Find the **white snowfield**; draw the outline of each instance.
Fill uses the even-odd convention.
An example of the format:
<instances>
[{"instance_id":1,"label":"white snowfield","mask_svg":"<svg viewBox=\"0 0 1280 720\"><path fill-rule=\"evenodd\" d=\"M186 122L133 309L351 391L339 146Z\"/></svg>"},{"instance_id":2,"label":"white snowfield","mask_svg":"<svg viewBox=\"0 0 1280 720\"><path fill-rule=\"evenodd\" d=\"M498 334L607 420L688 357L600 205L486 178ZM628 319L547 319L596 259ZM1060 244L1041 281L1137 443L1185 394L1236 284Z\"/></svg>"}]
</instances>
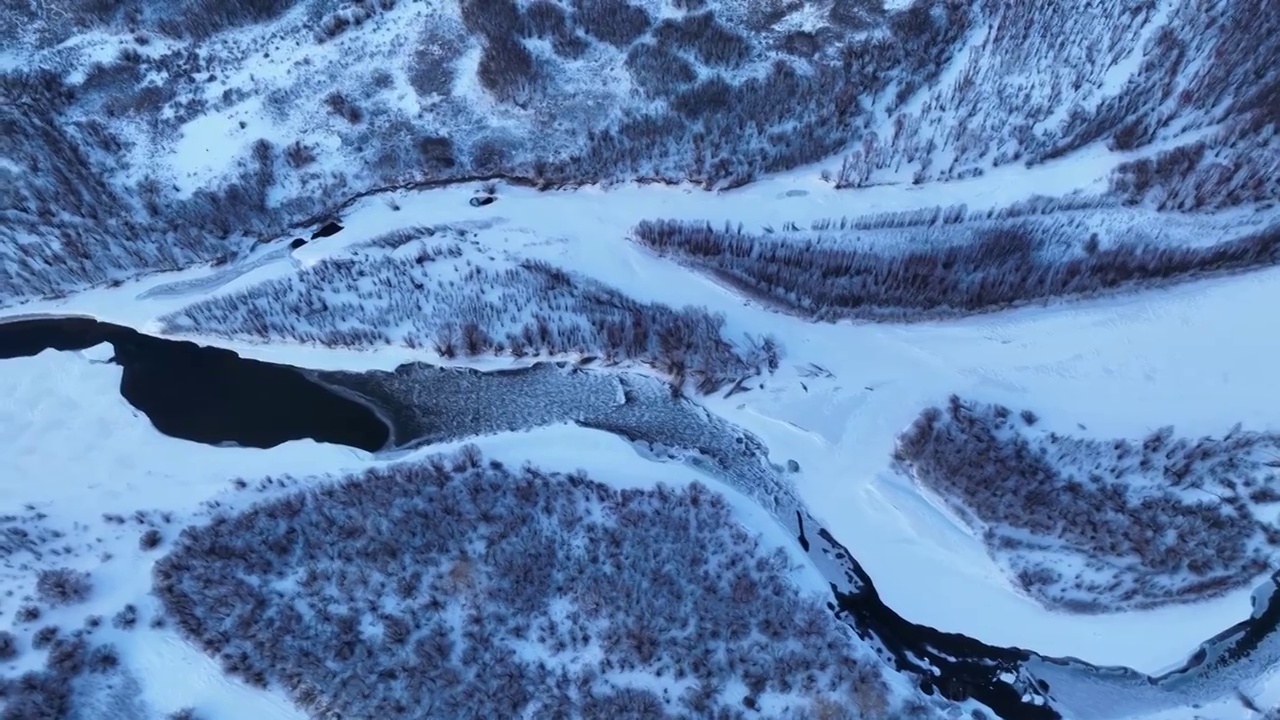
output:
<instances>
[{"instance_id":1,"label":"white snowfield","mask_svg":"<svg viewBox=\"0 0 1280 720\"><path fill-rule=\"evenodd\" d=\"M887 186L852 192L834 192L809 169L716 195L679 187L625 185L546 193L502 187L495 204L477 209L466 204L475 186L394 195L397 211L382 196L364 199L343 216L344 231L288 254L240 262L249 270L199 268L0 311L0 319L35 314L84 315L153 332L160 317L191 302L294 273L298 266L345 254L350 246L404 226L490 221L477 235L488 248L551 262L607 283L640 300L703 306L726 315L728 334L773 333L786 349L781 370L751 392L703 399L709 409L759 435L776 463L797 460L800 497L869 572L886 604L910 620L992 643L1156 673L1181 663L1203 641L1249 615L1251 589L1195 605L1100 616L1048 612L1016 591L988 557L981 541L889 468L895 436L928 405L944 403L949 394L1036 411L1044 428L1077 435L1138 438L1168 423L1184 435L1222 434L1239 421L1248 429L1279 430L1280 384L1273 376L1280 336L1267 328L1271 311L1280 305L1280 269L1123 296L1016 310L955 321L918 324L815 324L759 307L701 275L654 257L626 240L629 228L644 217L742 221L748 229L872 212L964 203L975 209L1097 184L1115 160L1086 152L1031 170L994 171L981 178L922 188ZM348 448L299 441L269 450L206 447L161 436L114 392L120 370L74 353L52 353L0 363L0 427L21 429L0 434L0 457L7 458L0 492L5 508L31 503L67 528L78 522L94 526L101 513L163 507L189 519L206 498L223 498L230 477L341 472L378 460ZM128 652L157 708L199 702L220 717L295 718L285 700L210 679L218 669L166 630L144 630L126 638ZM556 428L483 440L485 453L563 470L583 466L599 478L678 481L688 470L645 462L620 441L589 431ZM389 369L410 359L444 362L427 350L391 347L360 351L275 343L262 345L208 338L192 338L260 359L325 369ZM113 577L108 601L117 605L145 598L150 558L137 551L135 532L127 527L122 538L102 540L115 557L96 573ZM742 501L744 522L788 545L767 515ZM1194 711L1205 718L1248 718L1237 702L1228 701ZM1241 679L1252 696L1264 691L1264 680ZM814 571L802 579L818 593L824 585ZM504 367L514 361L496 357L481 366Z\"/></svg>"}]
</instances>

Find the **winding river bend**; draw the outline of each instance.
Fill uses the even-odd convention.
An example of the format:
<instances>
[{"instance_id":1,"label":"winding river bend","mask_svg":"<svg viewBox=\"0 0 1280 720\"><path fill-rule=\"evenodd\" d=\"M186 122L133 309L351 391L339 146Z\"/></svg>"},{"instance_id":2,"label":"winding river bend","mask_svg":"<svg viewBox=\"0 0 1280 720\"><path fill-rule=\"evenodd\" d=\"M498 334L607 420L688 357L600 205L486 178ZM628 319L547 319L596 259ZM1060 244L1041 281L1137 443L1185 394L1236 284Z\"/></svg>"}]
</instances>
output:
<instances>
[{"instance_id":1,"label":"winding river bend","mask_svg":"<svg viewBox=\"0 0 1280 720\"><path fill-rule=\"evenodd\" d=\"M145 335L132 329L83 318L49 318L0 323L0 360L39 354L46 350L82 350L107 342L115 349L111 361L123 367L120 393L165 435L213 445L230 444L264 448L304 437L374 452L566 421L620 435L643 447L681 448L693 454L692 465L744 492L769 510L831 583L831 610L900 670L917 678L922 689L954 700L975 699L1006 720L1121 717L1128 712L1187 705L1232 691L1240 673L1280 661L1280 572L1256 591L1252 615L1203 643L1183 666L1156 678L1127 668L1102 668L1069 658L1050 658L1026 649L995 647L968 637L909 622L884 604L863 567L787 488L762 442L690 401L671 397L662 384L644 377L592 371L553 362L513 371L483 372L413 363L389 372L324 372L245 359L230 351Z\"/></svg>"}]
</instances>

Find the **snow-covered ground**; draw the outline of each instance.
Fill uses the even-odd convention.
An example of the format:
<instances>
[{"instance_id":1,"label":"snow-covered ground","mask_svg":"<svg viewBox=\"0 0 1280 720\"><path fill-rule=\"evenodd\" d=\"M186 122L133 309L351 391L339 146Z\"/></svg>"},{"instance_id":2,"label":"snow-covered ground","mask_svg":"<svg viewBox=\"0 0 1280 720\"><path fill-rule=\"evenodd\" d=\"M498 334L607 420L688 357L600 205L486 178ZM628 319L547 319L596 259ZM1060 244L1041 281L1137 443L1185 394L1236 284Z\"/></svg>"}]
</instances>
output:
<instances>
[{"instance_id":1,"label":"snow-covered ground","mask_svg":"<svg viewBox=\"0 0 1280 720\"><path fill-rule=\"evenodd\" d=\"M30 593L35 567L66 566L91 572L94 588L89 602L46 611L38 625L56 624L69 632L94 614L109 619L128 603L139 608L139 624L133 629L112 628L108 622L94 633L95 641L113 643L142 688L142 700L155 711L167 713L191 705L213 720L250 717L266 720L292 720L306 717L281 694L258 690L226 677L218 666L169 627L151 628L148 621L161 611L151 594L150 566L166 549L140 550L137 539L147 526L131 519L136 510L146 510L169 542L188 522L200 522L210 501L230 509L284 489L257 490L251 481L264 476L340 476L386 460L348 448L301 440L266 450L212 447L165 437L118 395L121 367L103 362L111 349L101 346L80 352L47 351L37 356L5 361L0 380L0 428L0 455L6 458L4 482L0 484L0 506L45 514L41 520L27 519L23 527L54 529L66 534L54 544L71 550L35 560L23 552L0 568L0 581L17 595ZM477 439L485 456L516 468L527 462L547 470L581 471L619 487L680 486L704 478L685 466L644 461L627 442L609 434L569 424ZM760 534L766 550L779 546L790 554L794 581L806 596L822 601L829 599L829 588L798 546L762 508L730 487L720 486L743 525ZM0 664L5 669L34 667L38 653L30 652ZM434 446L396 459L456 449L460 442ZM235 477L250 480L249 490L232 489ZM125 524L106 522L104 515L125 515Z\"/></svg>"},{"instance_id":2,"label":"snow-covered ground","mask_svg":"<svg viewBox=\"0 0 1280 720\"><path fill-rule=\"evenodd\" d=\"M909 325L811 324L759 308L712 281L654 257L626 240L629 226L642 218L667 217L778 226L846 215L967 202L971 209L999 206L1047 191L1044 183L1086 188L1106 171L1086 152L1041 166L1032 179L1014 170L922 189L896 185L836 193L809 169L715 195L678 187L628 185L548 193L500 187L498 202L482 209L468 206L472 186L408 194L363 200L344 216L345 231L286 255L278 254L236 276L235 268L195 269L5 310L0 318L36 314L81 314L152 331L162 316L194 301L294 273L297 267L344 254L350 246L403 226L471 221L481 244L572 268L644 301L703 306L726 315L729 334L772 332L787 350L782 369L759 390L703 400L711 410L761 436L776 462L799 461L798 488L805 502L869 572L886 604L910 620L995 643L1155 673L1180 663L1203 641L1250 613L1248 590L1194 606L1106 616L1077 616L1048 612L1013 590L977 539L888 468L894 437L924 408L954 394L1036 411L1044 427L1078 435L1138 438L1167 423L1185 435L1221 434L1238 421L1252 429L1278 429L1272 415L1280 390L1270 374L1280 339L1259 324L1280 300L1280 269L1115 298L1020 310L956 321ZM189 508L224 487L227 477L338 471L370 462L367 456L348 449L298 442L267 451L207 448L161 437L108 388L120 370L68 354L48 353L37 358L4 362L5 425L34 429L4 440L20 481L4 486L8 505L36 500L87 524L102 512L138 506ZM608 451L582 454L611 440L583 442L563 428L487 441L484 451L561 467L609 468L598 477L656 472L666 478L672 471ZM265 345L199 338L262 359L324 369L389 369L409 359L437 360L428 350L391 347L357 351L274 343ZM120 600L145 593L146 572L137 569ZM747 522L762 531L775 526L764 514ZM130 537L119 558L138 555ZM487 359L485 367L509 365L509 359Z\"/></svg>"},{"instance_id":3,"label":"snow-covered ground","mask_svg":"<svg viewBox=\"0 0 1280 720\"><path fill-rule=\"evenodd\" d=\"M1216 61L1262 80L1262 67L1227 51L1242 46L1223 8L1176 0L1124 4L1076 0L1041 8L1015 2L981 11L938 76L899 98L900 78L865 102L870 118L845 150L867 168L865 189L836 191L840 157L714 194L684 186L622 184L545 193L501 186L493 206L469 207L475 186L369 197L343 211L343 232L290 252L280 241L224 267L199 267L0 310L0 320L30 315L86 315L156 333L164 317L200 300L296 276L300 267L352 255L353 246L402 227L469 223L478 246L500 257L541 259L602 282L640 301L703 307L726 315L726 337L771 333L786 349L781 369L748 392L700 399L713 413L758 435L776 463L796 460L799 497L872 576L884 603L912 621L1003 645L1155 673L1178 666L1201 642L1249 615L1251 588L1195 605L1095 616L1050 612L1017 591L973 533L889 466L895 438L921 411L951 395L1035 411L1043 429L1093 438L1138 438L1171 423L1182 436L1221 435L1233 425L1276 432L1280 386L1271 371L1280 341L1267 322L1280 297L1280 268L1126 296L923 324L813 324L764 309L708 278L653 256L626 238L634 223L655 217L741 224L752 232L849 216L963 204L973 212L1033 198L1105 194L1116 166L1199 140L1210 140L1209 159L1266 176L1267 139L1216 146L1222 114L1202 102ZM482 42L464 29L454 1L382 3L364 24L321 40L312 32L354 4L301 3L270 23L232 28L200 43L96 30L26 57L0 48L0 70L46 65L67 70L72 83L111 64L122 87L86 85L66 121L105 120L127 142L108 168L122 186L153 178L183 200L246 169L256 140L270 141L267 166L277 171L266 202L307 196L328 203L355 189L419 176L421 139L449 138L461 168L484 143L510 144L519 157L573 152L584 132L643 100L617 49L597 42L583 59L556 58L541 39L533 47L560 84L531 109L497 102L476 80ZM103 513L172 512L166 536L203 514L206 500L235 505L261 496L230 489L232 477L334 475L386 460L347 448L298 441L269 450L207 447L162 436L117 393L121 371L97 349L0 362L0 509L61 532L74 552L56 561L93 571L96 589L91 603L52 611L47 619L68 629L133 602L143 611L139 628L127 632L105 625L94 636L118 644L149 705L162 713L193 704L210 718L301 719L285 697L236 683L171 629L149 627L152 553L137 547L144 525L103 523ZM603 482L645 484L693 479L687 467L651 462L608 434L561 426L479 440L487 456L557 469L583 468ZM1276 219L1276 210L1172 215L1147 206L1098 211L1090 220L1104 236L1137 227L1171 240L1209 242ZM388 370L411 359L450 363L427 349L393 345L362 350L230 340L207 334L193 338L256 358L330 370ZM1187 65L1131 119L1161 117L1151 145L1116 151L1110 129L1097 136L1080 131L1096 108L1152 85L1174 58ZM745 523L794 554L797 584L815 593L827 593L824 579L770 515L746 497L722 485ZM831 31L827 3L791 3L770 32ZM1280 673L1241 681L1263 707L1280 707ZM1208 720L1253 718L1235 699L1226 698L1193 711ZM736 28L773 3L725 2L717 11ZM1055 159L1024 168L1022 161L1082 135L1098 139ZM329 92L340 92L366 113L361 123L325 108ZM32 572L0 565L4 589L27 594ZM116 101L161 86L175 95L133 106ZM727 74L739 79L764 71L773 49ZM658 18L676 16L673 2L636 0ZM489 370L518 362L501 356L464 361ZM427 68L456 70L433 89ZM295 167L287 152L305 148L313 157ZM1177 709L1149 720L1184 720L1194 713ZM848 38L885 33L877 20ZM908 0L885 0L886 11L907 9Z\"/></svg>"}]
</instances>

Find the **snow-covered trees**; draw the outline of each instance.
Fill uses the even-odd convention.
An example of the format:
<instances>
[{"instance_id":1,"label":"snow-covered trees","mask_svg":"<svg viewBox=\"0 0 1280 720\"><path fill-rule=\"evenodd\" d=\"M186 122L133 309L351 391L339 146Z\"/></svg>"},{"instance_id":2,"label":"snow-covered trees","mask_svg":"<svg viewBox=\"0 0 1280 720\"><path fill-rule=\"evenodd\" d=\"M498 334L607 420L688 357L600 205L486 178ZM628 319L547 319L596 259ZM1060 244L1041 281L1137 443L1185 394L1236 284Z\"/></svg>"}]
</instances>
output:
<instances>
[{"instance_id":1,"label":"snow-covered trees","mask_svg":"<svg viewBox=\"0 0 1280 720\"><path fill-rule=\"evenodd\" d=\"M224 30L280 19L296 0L182 1L180 10L152 13L153 0L130 0L113 6L72 4L47 14L40 3L23 3L0 28L0 40L50 47L83 29L121 49L69 73L7 71L0 79L0 152L13 167L0 185L0 229L31 241L0 246L0 301L58 294L148 270L166 270L230 258L261 237L272 237L372 188L497 175L540 187L634 179L735 187L766 174L844 154L839 185L959 179L1012 162L1041 162L1100 142L1117 151L1145 153L1117 173L1114 189L1127 200L1173 209L1213 208L1274 200L1278 195L1275 142L1279 22L1264 0L1230 0L1213 4L1074 0L1039 9L1006 0L922 0L895 11L857 0L824 3L823 13L775 2L716 8L703 1L469 0L423 8L382 0L308 4L301 23L286 20L271 29L302 44L367 31L352 44L370 57L314 53L292 73L263 78ZM184 122L218 116L251 102L287 130L266 174L254 154L218 169L201 188L174 188L184 171L164 169ZM445 158L411 151L422 136L447 138L454 150ZM317 98L334 98L331 115L316 119L323 127L288 127L298 117L314 118ZM419 111L403 112L393 95L407 84L423 97ZM403 21L420 26L411 40L383 30ZM1206 149L1189 173L1178 169L1201 141ZM146 45L154 33L200 42ZM317 163L316 132L333 158ZM459 70L476 73L476 82L456 82Z\"/></svg>"},{"instance_id":2,"label":"snow-covered trees","mask_svg":"<svg viewBox=\"0 0 1280 720\"><path fill-rule=\"evenodd\" d=\"M228 0L161 14L146 12L147 0L135 0L105 13L85 7L59 8L57 27L24 5L12 26L32 25L36 31L9 36L10 24L0 25L0 37L16 42L52 42L74 28L133 33L115 60L89 65L78 84L53 72L6 72L0 79L0 104L6 129L0 151L11 162L14 182L3 184L3 229L47 241L0 249L15 254L0 265L0 299L34 297L112 281L131 271L169 269L231 256L246 246L230 236L271 236L373 186L494 174L542 186L634 178L741 183L765 171L818 159L847 143L859 114L854 99L890 83L899 65L914 73L907 48L924 30L930 51L946 52L963 33L963 22L893 25L891 52L864 53L876 62L846 62L834 45L811 54L801 65L778 56L767 40L782 31L781 17L748 17L687 5L688 13L658 15L653 4L588 0L488 3L460 2L456 10L434 10L410 53L403 79L421 94L446 100L426 119L388 111L384 95L396 85L403 44L368 45L391 61L373 73L323 61L280 87L231 84L215 97L187 81L221 82L240 73L226 64L244 60L238 50L224 53L216 34L231 27L272 20L294 5L293 0ZM256 97L278 118L314 115L315 98L328 98L342 142L344 173L337 175L314 170L315 148L286 141L276 174L232 167L193 193L175 194L172 178L131 168L143 146L160 146L183 123ZM479 44L478 81L500 100L527 105L528 119L486 127L473 114L453 88L458 57ZM360 0L309 9L311 29L323 41L399 10L393 0ZM399 136L443 135L457 148L451 163L389 163L386 147L400 145ZM631 73L657 103L597 85L601 61ZM202 44L169 51L144 50L149 33L201 39ZM743 69L752 62L760 72L725 75L694 86L700 68ZM882 12L871 7L865 15L869 26L886 25ZM147 127L147 143L131 137L137 126ZM264 178L278 194L267 204Z\"/></svg>"},{"instance_id":3,"label":"snow-covered trees","mask_svg":"<svg viewBox=\"0 0 1280 720\"><path fill-rule=\"evenodd\" d=\"M990 311L1018 305L1184 281L1215 273L1244 270L1272 265L1280 260L1280 225L1215 244L1178 246L1121 236L1101 247L1094 233L1064 225L1055 218L983 219L966 223L962 207L955 213L933 213L933 224L912 228L894 245L868 248L860 239L856 222L830 232L751 235L736 227L673 221L646 221L635 227L634 238L647 247L701 269L759 299L819 320L851 318L907 320Z\"/></svg>"},{"instance_id":4,"label":"snow-covered trees","mask_svg":"<svg viewBox=\"0 0 1280 720\"><path fill-rule=\"evenodd\" d=\"M470 244L431 238L443 232L466 238L465 231L446 228L418 228L373 240L357 258L328 258L292 277L268 281L234 294L199 302L165 318L166 333L198 332L259 339L288 339L347 348L393 344L432 349L443 357L496 355L601 358L607 362L631 361L647 364L670 376L678 388L688 382L705 393L777 366L778 344L751 335L738 342L727 338L722 316L700 309L639 302L602 283L534 259L511 264L480 261Z\"/></svg>"},{"instance_id":5,"label":"snow-covered trees","mask_svg":"<svg viewBox=\"0 0 1280 720\"><path fill-rule=\"evenodd\" d=\"M288 496L185 530L155 570L155 589L181 632L250 683L277 683L306 711L322 707L349 717L515 717L528 712L551 717L676 717L692 711L703 717L764 701L781 716L805 716L817 699L829 698L870 719L892 702L878 662L819 601L799 594L789 579L790 561L782 550L771 552L734 520L725 499L700 485L618 490L577 473L564 476L530 467L508 470L472 452L383 468Z\"/></svg>"},{"instance_id":6,"label":"snow-covered trees","mask_svg":"<svg viewBox=\"0 0 1280 720\"><path fill-rule=\"evenodd\" d=\"M1268 568L1280 545L1280 528L1269 510L1280 500L1280 488L1270 464L1280 446L1280 436L1233 429L1221 438L1175 438L1172 427L1161 428L1140 441L1073 438L1031 426L1039 418L1024 411L1020 416L1002 406L967 402L953 395L945 407L929 408L900 436L894 456L897 464L924 488L940 496L967 522L981 532L992 555L1029 594L1049 606L1080 612L1104 612L1198 600L1246 585Z\"/></svg>"}]
</instances>

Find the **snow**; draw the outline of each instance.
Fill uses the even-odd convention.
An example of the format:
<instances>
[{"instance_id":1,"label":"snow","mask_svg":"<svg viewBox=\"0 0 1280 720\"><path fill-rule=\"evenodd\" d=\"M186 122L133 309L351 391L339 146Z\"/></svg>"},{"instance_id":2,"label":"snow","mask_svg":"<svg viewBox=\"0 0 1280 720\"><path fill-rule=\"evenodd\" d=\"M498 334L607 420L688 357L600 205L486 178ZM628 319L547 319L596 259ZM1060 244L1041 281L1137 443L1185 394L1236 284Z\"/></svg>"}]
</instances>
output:
<instances>
[{"instance_id":1,"label":"snow","mask_svg":"<svg viewBox=\"0 0 1280 720\"><path fill-rule=\"evenodd\" d=\"M295 273L298 266L349 253L351 247L397 228L442 223L469 224L486 248L564 265L646 301L699 305L725 314L730 333L774 333L785 347L784 368L760 390L704 401L711 410L761 436L776 462L799 461L798 490L810 509L864 565L886 604L912 621L1003 645L1153 673L1178 665L1203 641L1249 615L1250 589L1195 605L1103 616L1080 616L1048 612L1014 590L970 532L888 467L894 438L925 406L944 402L949 394L1036 411L1045 429L1101 437L1140 437L1167 423L1184 435L1221 434L1239 421L1248 429L1278 429L1273 410L1280 402L1272 368L1280 337L1260 330L1258 312L1280 304L1280 270L1270 270L1127 296L917 325L813 324L764 310L700 275L654 257L625 239L635 221L657 217L741 221L750 229L855 214L964 203L974 210L1099 184L1116 159L1099 147L1029 169L1007 166L977 178L921 187L891 186L836 192L808 168L714 195L686 187L625 185L545 193L502 186L493 206L470 208L473 186L391 195L398 212L382 196L362 200L343 214L344 231L288 254L267 249L231 268L197 268L4 310L0 317L83 314L149 331L159 326L156 319L193 301ZM65 522L89 522L107 511L130 512L137 506L189 508L224 489L229 477L334 472L371 462L351 449L297 442L266 451L210 448L161 437L112 390L120 373L96 351L5 361L0 426L21 429L0 439L14 481L0 488L6 505L35 502ZM689 473L641 460L616 440L563 427L483 441L485 452L560 468L583 467L602 480L649 482ZM199 338L255 358L323 369L388 369L413 359L439 360L424 350L392 347L358 351L275 343L268 345ZM766 533L782 532L766 513L740 497L734 502L750 526ZM1258 218L1205 216L1204 223L1254 223ZM811 567L797 577L820 592L822 580ZM172 664L201 667L193 654ZM507 359L488 359L482 367L506 367ZM145 573L135 578L137 594L145 593Z\"/></svg>"},{"instance_id":2,"label":"snow","mask_svg":"<svg viewBox=\"0 0 1280 720\"><path fill-rule=\"evenodd\" d=\"M765 439L776 463L792 457L800 462L799 490L809 506L864 564L888 605L912 620L1000 644L1153 672L1178 664L1202 641L1249 614L1248 592L1236 593L1205 604L1093 618L1046 612L1010 587L977 539L888 469L894 436L926 406L943 402L950 393L1036 411L1047 429L1106 437L1139 437L1166 423L1189 435L1221 434L1237 421L1252 429L1276 429L1271 411L1280 401L1270 370L1280 339L1257 331L1257 317L1248 309L1274 307L1280 299L1280 271L1272 270L1113 299L1015 311L957 321L912 325L816 325L764 311L702 276L673 266L626 242L627 227L644 217L730 219L754 226L869 212L964 202L976 210L1025 198L1054 180L1077 187L1098 158L1085 154L1018 174L1014 170L917 190L891 186L837 193L809 174L795 172L725 193L709 194L678 187L628 185L546 193L502 187L497 204L482 209L466 205L474 187L395 195L400 212L392 212L381 197L361 201L344 216L345 231L292 252L290 261L273 258L209 292L216 295L294 272L293 262L311 262L402 226L487 220L474 226L485 246L568 266L643 300L700 305L727 315L729 331L773 332L788 351L782 372L761 391L706 401L711 409ZM156 318L207 293L135 298L152 286L209 276L210 270L194 270L6 311L90 315L148 330ZM402 347L358 351L276 344L267 346L205 338L255 358L326 369L388 369L427 353ZM833 378L803 377L810 362L831 371ZM948 602L937 602L938 587L946 588ZM35 440L27 456L40 456Z\"/></svg>"}]
</instances>

